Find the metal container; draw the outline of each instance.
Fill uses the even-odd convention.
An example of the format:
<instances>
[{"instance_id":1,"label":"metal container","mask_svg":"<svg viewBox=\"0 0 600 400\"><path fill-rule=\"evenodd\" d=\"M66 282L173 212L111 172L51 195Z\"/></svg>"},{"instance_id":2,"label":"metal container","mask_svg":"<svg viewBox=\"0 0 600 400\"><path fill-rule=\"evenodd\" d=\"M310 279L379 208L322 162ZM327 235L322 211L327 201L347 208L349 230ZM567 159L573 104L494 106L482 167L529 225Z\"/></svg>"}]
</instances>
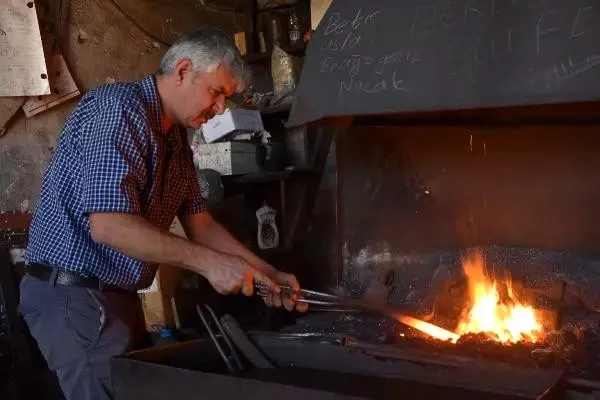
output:
<instances>
[{"instance_id":1,"label":"metal container","mask_svg":"<svg viewBox=\"0 0 600 400\"><path fill-rule=\"evenodd\" d=\"M210 340L198 340L126 354L111 361L116 400L140 399L149 400L163 400L166 396L182 400L202 398L259 400L281 398L288 400L303 399L396 399L400 396L409 399L435 398L456 399L534 399L557 381L557 372L507 366L489 365L476 362L472 366L468 363L455 368L435 364L423 365L409 361L380 359L340 345L311 341L282 339L271 333L259 333L249 336L276 368L253 368L238 376L228 375L225 365Z\"/></svg>"}]
</instances>

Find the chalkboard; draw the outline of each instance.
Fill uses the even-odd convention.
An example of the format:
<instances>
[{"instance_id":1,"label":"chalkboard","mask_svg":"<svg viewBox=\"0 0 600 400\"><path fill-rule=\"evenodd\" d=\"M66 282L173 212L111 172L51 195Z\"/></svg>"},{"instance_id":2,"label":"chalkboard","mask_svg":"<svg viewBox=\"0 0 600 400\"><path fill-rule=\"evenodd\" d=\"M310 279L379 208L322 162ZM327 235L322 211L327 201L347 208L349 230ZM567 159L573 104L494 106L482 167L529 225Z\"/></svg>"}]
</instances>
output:
<instances>
[{"instance_id":1,"label":"chalkboard","mask_svg":"<svg viewBox=\"0 0 600 400\"><path fill-rule=\"evenodd\" d=\"M446 110L511 106L594 100L600 99L600 0L454 0L434 1L412 0L337 0L332 3L310 41L290 117L289 125L294 126L334 116L386 114L413 111Z\"/></svg>"}]
</instances>

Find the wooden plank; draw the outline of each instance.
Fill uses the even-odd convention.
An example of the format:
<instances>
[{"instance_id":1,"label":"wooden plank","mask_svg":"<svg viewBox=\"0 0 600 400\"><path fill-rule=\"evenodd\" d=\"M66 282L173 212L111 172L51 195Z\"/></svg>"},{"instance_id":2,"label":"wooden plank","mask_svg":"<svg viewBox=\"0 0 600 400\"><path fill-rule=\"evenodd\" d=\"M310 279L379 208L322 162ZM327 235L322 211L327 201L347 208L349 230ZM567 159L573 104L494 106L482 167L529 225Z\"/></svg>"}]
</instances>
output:
<instances>
[{"instance_id":1,"label":"wooden plank","mask_svg":"<svg viewBox=\"0 0 600 400\"><path fill-rule=\"evenodd\" d=\"M30 97L23 106L23 109L27 118L31 117L74 98L81 94L68 68L64 57L59 54L55 54L50 60L48 69L52 88L52 94L45 96Z\"/></svg>"}]
</instances>

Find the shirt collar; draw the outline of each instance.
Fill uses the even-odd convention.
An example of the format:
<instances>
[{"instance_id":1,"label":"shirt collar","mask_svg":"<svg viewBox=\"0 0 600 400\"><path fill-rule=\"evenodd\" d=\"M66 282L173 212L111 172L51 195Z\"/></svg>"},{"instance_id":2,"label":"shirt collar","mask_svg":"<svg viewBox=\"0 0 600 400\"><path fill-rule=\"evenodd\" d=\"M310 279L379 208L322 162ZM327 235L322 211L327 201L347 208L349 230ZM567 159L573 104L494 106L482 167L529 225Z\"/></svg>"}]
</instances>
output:
<instances>
[{"instance_id":1,"label":"shirt collar","mask_svg":"<svg viewBox=\"0 0 600 400\"><path fill-rule=\"evenodd\" d=\"M162 109L156 83L156 79L154 75L149 75L142 80L141 79L140 86L142 99L148 111L150 122L155 130L160 133L165 133L164 131L162 115Z\"/></svg>"}]
</instances>

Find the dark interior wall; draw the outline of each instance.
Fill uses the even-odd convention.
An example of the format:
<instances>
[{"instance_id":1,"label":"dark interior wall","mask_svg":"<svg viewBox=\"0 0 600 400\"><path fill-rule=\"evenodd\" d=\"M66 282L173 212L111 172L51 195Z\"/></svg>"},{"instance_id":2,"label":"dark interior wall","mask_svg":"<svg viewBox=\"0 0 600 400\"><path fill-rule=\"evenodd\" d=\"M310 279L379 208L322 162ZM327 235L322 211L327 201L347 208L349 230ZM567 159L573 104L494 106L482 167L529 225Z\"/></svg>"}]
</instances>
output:
<instances>
[{"instance_id":1,"label":"dark interior wall","mask_svg":"<svg viewBox=\"0 0 600 400\"><path fill-rule=\"evenodd\" d=\"M513 126L497 123L489 126L431 125L370 128L352 128L338 140L338 165L341 177L340 203L342 208L340 231L342 236L341 244L344 255L344 270L367 266L392 266L411 254L450 250L461 247L487 245L518 246L571 252L594 256L600 255L600 147L600 125L529 125ZM595 113L592 106L581 112L590 115ZM559 111L546 116L558 115Z\"/></svg>"},{"instance_id":2,"label":"dark interior wall","mask_svg":"<svg viewBox=\"0 0 600 400\"><path fill-rule=\"evenodd\" d=\"M288 261L289 268L297 274L299 280L303 286L315 288L324 289L337 283L338 276L337 267L340 254L337 239L336 219L337 215L336 201L337 195L337 173L336 144L334 140L330 148L327 160L311 214L306 234L302 235Z\"/></svg>"}]
</instances>

